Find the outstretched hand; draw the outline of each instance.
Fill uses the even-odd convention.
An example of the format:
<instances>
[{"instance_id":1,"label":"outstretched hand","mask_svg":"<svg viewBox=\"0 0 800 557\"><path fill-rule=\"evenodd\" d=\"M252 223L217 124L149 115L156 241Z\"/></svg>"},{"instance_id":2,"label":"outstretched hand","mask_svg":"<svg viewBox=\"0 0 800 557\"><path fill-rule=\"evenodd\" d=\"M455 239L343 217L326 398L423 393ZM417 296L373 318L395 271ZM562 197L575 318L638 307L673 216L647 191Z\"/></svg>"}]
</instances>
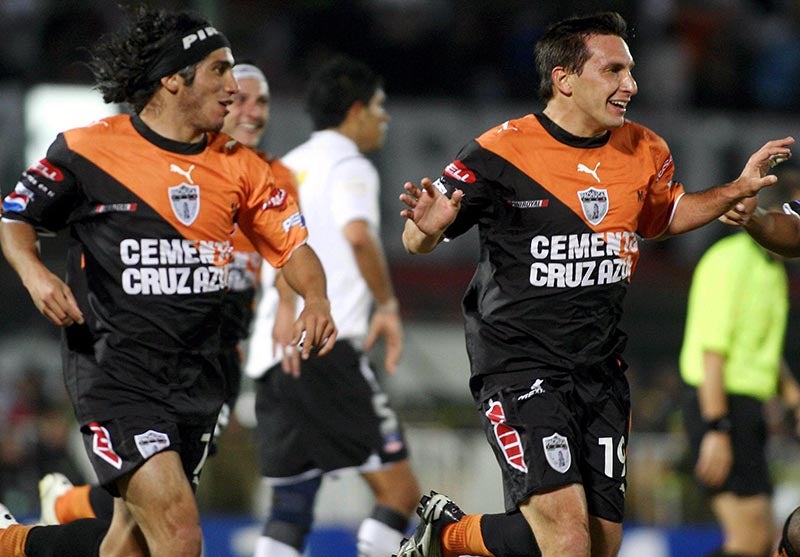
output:
<instances>
[{"instance_id":1,"label":"outstretched hand","mask_svg":"<svg viewBox=\"0 0 800 557\"><path fill-rule=\"evenodd\" d=\"M455 219L460 208L463 191L459 190L454 191L450 199L436 188L430 178L426 177L421 180L419 187L411 182L405 182L404 187L405 192L400 195L400 199L408 208L402 210L400 215L405 218L414 222L419 230L427 236L439 236Z\"/></svg>"},{"instance_id":2,"label":"outstretched hand","mask_svg":"<svg viewBox=\"0 0 800 557\"><path fill-rule=\"evenodd\" d=\"M772 185L777 182L777 177L768 173L771 168L791 157L791 151L789 147L795 142L793 137L789 136L782 139L769 141L749 158L740 176L734 181L734 185L738 187L743 198L755 196L762 188Z\"/></svg>"}]
</instances>

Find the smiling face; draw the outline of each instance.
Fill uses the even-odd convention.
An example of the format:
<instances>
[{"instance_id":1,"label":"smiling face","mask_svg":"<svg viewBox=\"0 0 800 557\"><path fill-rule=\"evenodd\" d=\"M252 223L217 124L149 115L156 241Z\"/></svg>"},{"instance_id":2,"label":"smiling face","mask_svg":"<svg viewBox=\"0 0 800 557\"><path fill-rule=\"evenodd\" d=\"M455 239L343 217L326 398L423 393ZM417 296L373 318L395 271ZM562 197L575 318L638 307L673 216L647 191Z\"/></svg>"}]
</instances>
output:
<instances>
[{"instance_id":1,"label":"smiling face","mask_svg":"<svg viewBox=\"0 0 800 557\"><path fill-rule=\"evenodd\" d=\"M233 62L233 58L229 48L220 48L211 53L197 65L194 79L190 85L183 84L179 91L177 100L180 116L185 119L185 125L200 133L208 131L219 131L222 127L234 94L238 91L237 84L231 70Z\"/></svg>"},{"instance_id":2,"label":"smiling face","mask_svg":"<svg viewBox=\"0 0 800 557\"><path fill-rule=\"evenodd\" d=\"M257 147L264 132L269 116L269 96L267 83L260 79L253 77L238 78L239 92L233 96L233 102L228 108L229 112L225 119L223 131L227 133L246 146L253 148Z\"/></svg>"},{"instance_id":3,"label":"smiling face","mask_svg":"<svg viewBox=\"0 0 800 557\"><path fill-rule=\"evenodd\" d=\"M580 72L571 72L561 69L561 74L553 79L562 95L557 95L564 121L559 124L572 134L583 137L597 136L624 124L628 104L639 89L632 75L634 63L627 44L621 37L613 35L591 35L586 40L586 46L591 54Z\"/></svg>"}]
</instances>

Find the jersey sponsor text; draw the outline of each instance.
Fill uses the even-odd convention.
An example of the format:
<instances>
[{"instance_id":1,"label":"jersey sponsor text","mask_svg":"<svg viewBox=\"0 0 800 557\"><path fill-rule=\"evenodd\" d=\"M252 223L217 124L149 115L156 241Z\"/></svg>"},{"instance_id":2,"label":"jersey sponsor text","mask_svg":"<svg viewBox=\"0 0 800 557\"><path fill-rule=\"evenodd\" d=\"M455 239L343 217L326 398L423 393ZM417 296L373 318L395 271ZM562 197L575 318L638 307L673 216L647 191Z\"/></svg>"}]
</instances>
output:
<instances>
[{"instance_id":1,"label":"jersey sponsor text","mask_svg":"<svg viewBox=\"0 0 800 557\"><path fill-rule=\"evenodd\" d=\"M629 280L633 267L633 254L639 251L635 234L627 231L558 235L536 235L531 242L531 255L537 260L531 265L530 282L533 286L556 288L603 285Z\"/></svg>"},{"instance_id":2,"label":"jersey sponsor text","mask_svg":"<svg viewBox=\"0 0 800 557\"><path fill-rule=\"evenodd\" d=\"M227 263L230 258L230 242L195 241L183 239L125 239L120 244L120 259L126 267L122 272L121 281L123 290L130 295L185 295L220 291L227 286Z\"/></svg>"}]
</instances>

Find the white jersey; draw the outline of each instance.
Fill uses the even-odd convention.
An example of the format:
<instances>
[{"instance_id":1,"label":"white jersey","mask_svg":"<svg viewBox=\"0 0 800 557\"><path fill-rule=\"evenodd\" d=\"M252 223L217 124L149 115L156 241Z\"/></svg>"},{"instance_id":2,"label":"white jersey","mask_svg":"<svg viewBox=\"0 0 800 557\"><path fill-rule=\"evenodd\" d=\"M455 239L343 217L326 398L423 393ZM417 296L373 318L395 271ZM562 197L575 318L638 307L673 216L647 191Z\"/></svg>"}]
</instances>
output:
<instances>
[{"instance_id":1,"label":"white jersey","mask_svg":"<svg viewBox=\"0 0 800 557\"><path fill-rule=\"evenodd\" d=\"M372 301L372 295L358 268L351 246L342 233L344 225L356 220L367 221L377 235L380 222L379 211L379 177L374 165L360 152L354 142L336 131L325 130L312 133L310 139L292 150L280 160L294 172L298 187L301 207L309 233L308 242L319 257L327 277L327 292L331 305L331 312L340 340L349 339L359 343L366 335ZM249 376L258 377L277 362L272 355L271 337L276 302L272 295L272 279L269 272L262 274L262 296L257 307L252 338L259 338L258 347L251 344L245 369ZM298 312L303 308L298 303Z\"/></svg>"},{"instance_id":2,"label":"white jersey","mask_svg":"<svg viewBox=\"0 0 800 557\"><path fill-rule=\"evenodd\" d=\"M325 130L312 133L309 140L289 152L282 160L294 172L298 187L300 202L309 232L309 243L320 259L327 278L327 291L331 304L331 311L340 339L360 339L366 335L372 300L372 296L357 266L352 248L342 232L345 225L355 220L364 220L377 232L379 225L379 180L377 171L371 162L361 154L353 141L338 132Z\"/></svg>"},{"instance_id":3,"label":"white jersey","mask_svg":"<svg viewBox=\"0 0 800 557\"><path fill-rule=\"evenodd\" d=\"M278 301L278 293L274 286L276 271L271 265L265 264L261 267L259 295L257 301L250 338L247 348L244 370L247 376L255 379L260 377L269 369L280 362L280 353L275 354L272 338L272 332L276 316Z\"/></svg>"}]
</instances>

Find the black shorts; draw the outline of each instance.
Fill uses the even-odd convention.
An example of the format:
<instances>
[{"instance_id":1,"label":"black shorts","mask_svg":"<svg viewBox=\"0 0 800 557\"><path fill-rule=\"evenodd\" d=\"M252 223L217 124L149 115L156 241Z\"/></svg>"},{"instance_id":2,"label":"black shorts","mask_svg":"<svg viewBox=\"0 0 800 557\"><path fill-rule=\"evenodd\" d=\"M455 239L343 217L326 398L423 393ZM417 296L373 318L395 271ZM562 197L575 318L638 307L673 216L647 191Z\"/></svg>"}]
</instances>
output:
<instances>
[{"instance_id":1,"label":"black shorts","mask_svg":"<svg viewBox=\"0 0 800 557\"><path fill-rule=\"evenodd\" d=\"M194 354L157 354L151 351L141 351L136 358L127 357L125 353L105 350L101 364L92 355L64 349L63 354L65 383L83 436L86 450L101 485L116 495L115 481L138 468L147 458L163 450L179 451L187 477L195 487L206 457L211 437L223 399L224 383L217 360Z\"/></svg>"},{"instance_id":2,"label":"black shorts","mask_svg":"<svg viewBox=\"0 0 800 557\"><path fill-rule=\"evenodd\" d=\"M142 406L140 414L117 418L100 423L94 422L80 427L87 453L98 478L99 484L115 496L120 496L115 482L120 478L133 472L152 456L166 450L173 450L179 453L184 471L194 490L199 483L199 478L206 460L215 424L215 419L204 425L186 425L153 417L154 412Z\"/></svg>"},{"instance_id":3,"label":"black shorts","mask_svg":"<svg viewBox=\"0 0 800 557\"><path fill-rule=\"evenodd\" d=\"M219 357L221 369L225 379L225 402L232 411L234 407L241 390L242 376L242 354L240 349L238 343L223 343L221 348Z\"/></svg>"},{"instance_id":4,"label":"black shorts","mask_svg":"<svg viewBox=\"0 0 800 557\"><path fill-rule=\"evenodd\" d=\"M150 350L124 351L99 348L100 360L91 354L63 349L62 354L65 383L80 426L93 422L101 422L114 418L141 414L143 408L153 412L152 416L180 423L202 425L207 423L209 415L216 419L225 394L225 380L221 372L218 353L212 357L199 353L161 353Z\"/></svg>"},{"instance_id":5,"label":"black shorts","mask_svg":"<svg viewBox=\"0 0 800 557\"><path fill-rule=\"evenodd\" d=\"M329 354L322 357L312 357L302 362L300 378L296 378L282 372L279 366L272 368L257 382L256 393L257 430L263 476L277 483L316 476L324 473L351 468L361 471L374 471L387 464L408 459L408 452L403 430L365 355L355 349L348 340L339 340Z\"/></svg>"},{"instance_id":6,"label":"black shorts","mask_svg":"<svg viewBox=\"0 0 800 557\"><path fill-rule=\"evenodd\" d=\"M748 496L764 494L771 495L773 488L769 473L766 450L768 436L766 423L763 413L763 403L757 399L748 396L727 394L729 419L731 423L731 441L733 456L731 471L722 486L718 488L710 488L697 482L710 495L726 492L730 492L740 496ZM689 387L684 404L684 421L687 433L692 467L697 462L701 442L706 430L701 414L697 397L697 390Z\"/></svg>"},{"instance_id":7,"label":"black shorts","mask_svg":"<svg viewBox=\"0 0 800 557\"><path fill-rule=\"evenodd\" d=\"M626 458L630 427L630 395L623 364L614 359L608 363L571 372L518 372L485 376L476 398L479 405L483 426L501 469L503 481L506 512L512 512L532 495L575 483L583 484L590 515L616 522L623 520L626 483Z\"/></svg>"}]
</instances>

